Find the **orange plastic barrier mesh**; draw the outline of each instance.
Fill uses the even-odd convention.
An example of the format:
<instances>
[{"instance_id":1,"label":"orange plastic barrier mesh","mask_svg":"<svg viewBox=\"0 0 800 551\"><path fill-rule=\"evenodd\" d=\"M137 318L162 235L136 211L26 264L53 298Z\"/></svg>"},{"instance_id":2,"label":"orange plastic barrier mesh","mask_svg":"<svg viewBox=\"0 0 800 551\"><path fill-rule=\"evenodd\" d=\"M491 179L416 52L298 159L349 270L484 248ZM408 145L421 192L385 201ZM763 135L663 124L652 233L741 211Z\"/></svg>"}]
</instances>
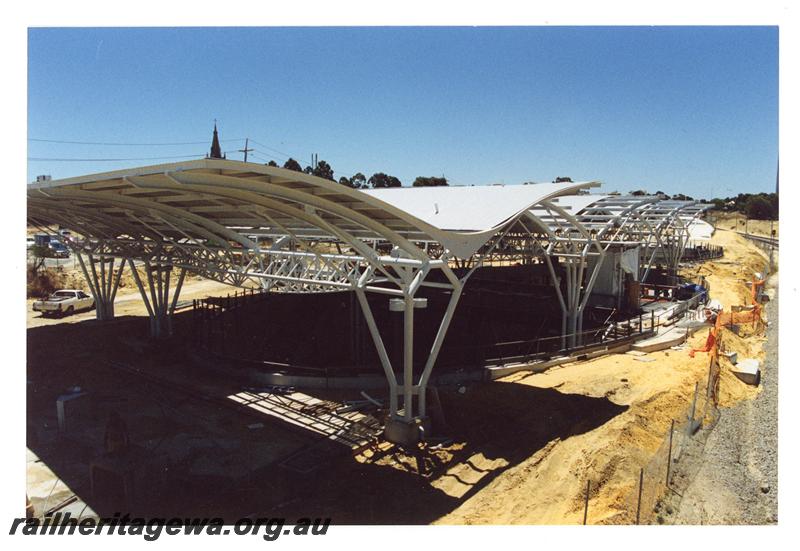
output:
<instances>
[{"instance_id":1,"label":"orange plastic barrier mesh","mask_svg":"<svg viewBox=\"0 0 800 551\"><path fill-rule=\"evenodd\" d=\"M690 357L694 357L696 352L709 352L715 349L716 340L718 328L715 326L709 330L708 336L705 344L702 348L696 349L691 349L689 352Z\"/></svg>"},{"instance_id":2,"label":"orange plastic barrier mesh","mask_svg":"<svg viewBox=\"0 0 800 551\"><path fill-rule=\"evenodd\" d=\"M702 348L692 349L689 352L690 357L694 357L696 352L712 352L712 360L718 356L719 346L720 328L727 325L748 323L752 323L754 329L761 320L762 307L756 300L759 288L765 283L765 280L758 280L754 279L751 284L751 300L752 310L740 312L720 312L717 317L714 327L709 330L709 334L705 344Z\"/></svg>"}]
</instances>

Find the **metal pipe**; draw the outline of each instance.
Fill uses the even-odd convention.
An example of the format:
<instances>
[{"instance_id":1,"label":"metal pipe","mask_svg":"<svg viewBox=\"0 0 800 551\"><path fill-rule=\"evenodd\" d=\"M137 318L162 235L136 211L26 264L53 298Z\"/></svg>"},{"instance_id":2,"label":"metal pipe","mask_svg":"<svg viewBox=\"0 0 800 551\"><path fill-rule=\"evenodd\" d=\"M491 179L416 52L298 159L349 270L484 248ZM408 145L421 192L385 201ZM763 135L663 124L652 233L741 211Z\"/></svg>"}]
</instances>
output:
<instances>
[{"instance_id":1,"label":"metal pipe","mask_svg":"<svg viewBox=\"0 0 800 551\"><path fill-rule=\"evenodd\" d=\"M404 397L404 419L408 422L412 421L413 413L413 337L414 299L413 295L407 294L404 299L404 324L403 369L404 383L403 387Z\"/></svg>"},{"instance_id":2,"label":"metal pipe","mask_svg":"<svg viewBox=\"0 0 800 551\"><path fill-rule=\"evenodd\" d=\"M186 268L181 268L180 275L173 294L173 299L169 311L170 315L174 313L182 287L186 273Z\"/></svg>"},{"instance_id":3,"label":"metal pipe","mask_svg":"<svg viewBox=\"0 0 800 551\"><path fill-rule=\"evenodd\" d=\"M152 319L154 315L154 312L148 299L147 294L144 288L143 284L135 267L133 259L128 258L128 260L133 277L142 297L147 310L150 317Z\"/></svg>"},{"instance_id":4,"label":"metal pipe","mask_svg":"<svg viewBox=\"0 0 800 551\"><path fill-rule=\"evenodd\" d=\"M366 321L388 383L390 391L390 415L394 418L397 414L397 380L392 367L391 362L371 311L370 307L363 289L356 288L355 291L357 297Z\"/></svg>"}]
</instances>

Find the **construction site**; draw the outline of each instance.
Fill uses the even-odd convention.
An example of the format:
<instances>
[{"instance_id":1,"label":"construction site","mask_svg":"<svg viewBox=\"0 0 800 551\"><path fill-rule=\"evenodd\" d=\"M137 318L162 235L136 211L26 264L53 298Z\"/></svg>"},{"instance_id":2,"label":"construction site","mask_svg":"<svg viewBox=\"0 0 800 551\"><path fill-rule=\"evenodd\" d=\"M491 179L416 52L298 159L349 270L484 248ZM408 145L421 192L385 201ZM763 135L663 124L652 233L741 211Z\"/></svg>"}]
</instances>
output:
<instances>
[{"instance_id":1,"label":"construction site","mask_svg":"<svg viewBox=\"0 0 800 551\"><path fill-rule=\"evenodd\" d=\"M734 496L718 509L703 454L716 447L716 426L728 411L761 400L766 384L777 385L777 351L772 359L765 345L777 336L778 231L739 228L738 222L711 212L709 203L607 193L597 181L356 190L312 175L271 166L212 158L109 172L27 185L28 233L65 237L71 260L29 271L27 333L27 494L29 515L39 518L69 511L75 517L102 517L121 512L146 517L329 517L334 524L570 524L775 523L777 480L754 481L761 516L744 518ZM93 298L92 308L46 318L33 301L62 288Z\"/></svg>"}]
</instances>

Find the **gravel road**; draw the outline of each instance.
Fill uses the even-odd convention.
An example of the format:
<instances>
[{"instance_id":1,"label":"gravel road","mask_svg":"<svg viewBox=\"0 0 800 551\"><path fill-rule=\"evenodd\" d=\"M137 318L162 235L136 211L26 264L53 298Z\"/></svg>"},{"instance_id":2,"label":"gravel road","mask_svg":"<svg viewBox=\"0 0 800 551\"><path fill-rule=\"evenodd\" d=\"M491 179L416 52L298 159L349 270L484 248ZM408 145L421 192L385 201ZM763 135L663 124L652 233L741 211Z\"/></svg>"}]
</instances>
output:
<instances>
[{"instance_id":1,"label":"gravel road","mask_svg":"<svg viewBox=\"0 0 800 551\"><path fill-rule=\"evenodd\" d=\"M722 410L719 422L707 439L702 466L683 496L674 522L679 524L777 524L778 441L778 274L774 274L766 284L771 290L772 300L765 306L769 324L765 364L762 370L762 391L754 400L742 402L733 408Z\"/></svg>"}]
</instances>

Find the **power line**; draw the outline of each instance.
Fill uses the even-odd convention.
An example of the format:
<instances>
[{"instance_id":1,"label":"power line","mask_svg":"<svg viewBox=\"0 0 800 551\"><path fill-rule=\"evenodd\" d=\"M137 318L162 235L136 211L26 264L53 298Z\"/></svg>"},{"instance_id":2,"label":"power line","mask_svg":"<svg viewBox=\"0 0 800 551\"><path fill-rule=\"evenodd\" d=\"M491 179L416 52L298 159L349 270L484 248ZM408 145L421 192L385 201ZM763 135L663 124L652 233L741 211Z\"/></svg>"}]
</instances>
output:
<instances>
[{"instance_id":1,"label":"power line","mask_svg":"<svg viewBox=\"0 0 800 551\"><path fill-rule=\"evenodd\" d=\"M130 158L55 158L33 157L28 157L27 161L69 162L102 162L125 161L158 160L196 158L201 158L206 155L202 155L193 154L191 155L184 155L160 157Z\"/></svg>"},{"instance_id":2,"label":"power line","mask_svg":"<svg viewBox=\"0 0 800 551\"><path fill-rule=\"evenodd\" d=\"M193 142L147 143L131 143L109 142L90 142L76 141L28 138L28 141L50 143L65 144L88 145L121 146L168 146L191 145L200 145L209 144L208 140ZM246 138L238 138L234 139L219 140L221 142L225 142L244 141Z\"/></svg>"},{"instance_id":3,"label":"power line","mask_svg":"<svg viewBox=\"0 0 800 551\"><path fill-rule=\"evenodd\" d=\"M260 146L266 149L274 152L284 156L288 158L294 158L293 156L289 154L270 147L266 145L255 140L251 139L250 141L255 144Z\"/></svg>"}]
</instances>

